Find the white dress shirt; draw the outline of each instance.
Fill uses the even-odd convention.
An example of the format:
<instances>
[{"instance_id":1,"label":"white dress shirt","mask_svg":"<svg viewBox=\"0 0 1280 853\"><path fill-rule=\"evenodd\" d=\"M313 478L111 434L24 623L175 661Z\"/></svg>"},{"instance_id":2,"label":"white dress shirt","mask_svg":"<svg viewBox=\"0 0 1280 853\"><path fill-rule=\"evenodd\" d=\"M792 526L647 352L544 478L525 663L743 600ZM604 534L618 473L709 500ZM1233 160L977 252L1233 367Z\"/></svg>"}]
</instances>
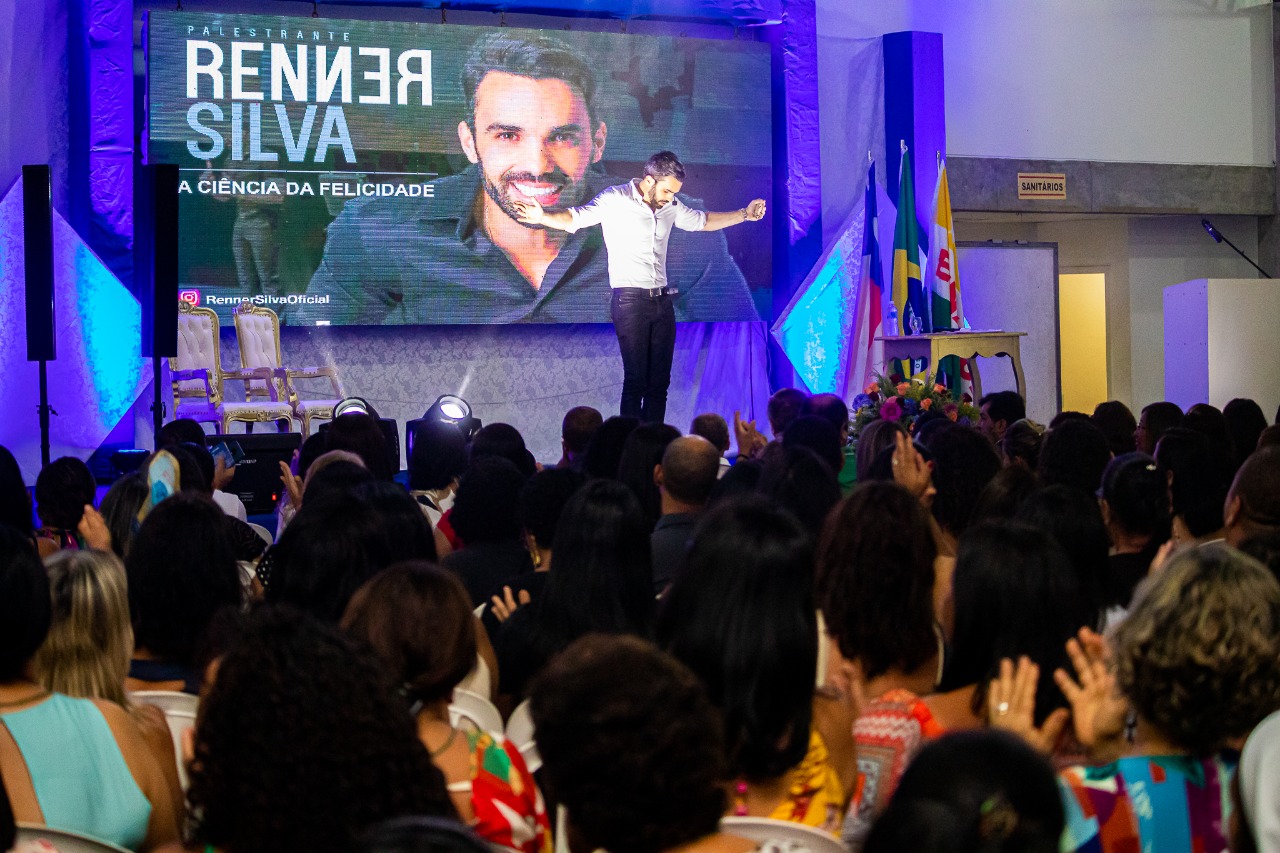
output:
<instances>
[{"instance_id":1,"label":"white dress shirt","mask_svg":"<svg viewBox=\"0 0 1280 853\"><path fill-rule=\"evenodd\" d=\"M668 204L655 211L646 203L634 180L629 183L607 188L586 205L567 209L573 220L565 230L572 232L598 224L602 226L604 240L607 251L610 286L615 289L621 287L663 288L667 287L666 262L668 241L673 227L688 231L701 231L706 223L707 215L704 211L694 210L673 197Z\"/></svg>"}]
</instances>

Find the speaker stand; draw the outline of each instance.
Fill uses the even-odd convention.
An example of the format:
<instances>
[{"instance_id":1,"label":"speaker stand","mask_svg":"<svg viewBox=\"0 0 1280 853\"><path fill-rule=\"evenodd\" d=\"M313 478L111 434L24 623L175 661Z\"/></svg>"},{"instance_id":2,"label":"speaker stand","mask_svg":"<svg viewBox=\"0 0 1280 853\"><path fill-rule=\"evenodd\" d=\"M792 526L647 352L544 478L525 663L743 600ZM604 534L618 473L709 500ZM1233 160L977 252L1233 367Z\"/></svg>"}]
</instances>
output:
<instances>
[{"instance_id":1,"label":"speaker stand","mask_svg":"<svg viewBox=\"0 0 1280 853\"><path fill-rule=\"evenodd\" d=\"M163 399L161 386L162 380L162 358L153 355L152 359L153 375L153 401L151 407L153 418L153 447L154 445L154 436L158 436L164 424L166 409Z\"/></svg>"},{"instance_id":2,"label":"speaker stand","mask_svg":"<svg viewBox=\"0 0 1280 853\"><path fill-rule=\"evenodd\" d=\"M38 409L41 440L41 462L42 468L49 465L51 457L51 434L50 415L58 415L49 402L48 390L47 361L41 358L38 362L39 388L39 402Z\"/></svg>"}]
</instances>

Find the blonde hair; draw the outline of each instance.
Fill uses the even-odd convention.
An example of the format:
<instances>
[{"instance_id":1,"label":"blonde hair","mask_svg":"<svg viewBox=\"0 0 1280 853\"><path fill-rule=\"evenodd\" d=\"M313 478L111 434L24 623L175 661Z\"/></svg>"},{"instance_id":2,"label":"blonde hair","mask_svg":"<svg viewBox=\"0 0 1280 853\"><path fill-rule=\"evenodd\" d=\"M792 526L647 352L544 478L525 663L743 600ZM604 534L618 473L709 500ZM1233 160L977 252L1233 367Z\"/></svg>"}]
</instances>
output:
<instances>
[{"instance_id":1,"label":"blonde hair","mask_svg":"<svg viewBox=\"0 0 1280 853\"><path fill-rule=\"evenodd\" d=\"M44 562L49 578L52 607L52 622L47 638L33 659L34 677L47 689L75 697L104 699L128 708L124 687L134 646L124 566L115 554L90 550L63 550L52 555Z\"/></svg>"}]
</instances>

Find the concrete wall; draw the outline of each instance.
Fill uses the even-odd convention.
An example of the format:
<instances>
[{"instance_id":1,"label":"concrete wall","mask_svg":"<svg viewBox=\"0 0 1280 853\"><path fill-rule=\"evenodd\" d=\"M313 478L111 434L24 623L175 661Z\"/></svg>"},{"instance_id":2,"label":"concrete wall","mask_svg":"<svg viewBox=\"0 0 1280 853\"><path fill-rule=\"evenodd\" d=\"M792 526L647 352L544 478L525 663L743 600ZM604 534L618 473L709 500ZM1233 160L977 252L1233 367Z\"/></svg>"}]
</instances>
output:
<instances>
[{"instance_id":1,"label":"concrete wall","mask_svg":"<svg viewBox=\"0 0 1280 853\"><path fill-rule=\"evenodd\" d=\"M986 0L911 0L907 2L851 2L847 0L817 0L819 39L867 38L902 30L941 32L944 36L949 154L955 156L1248 165L1270 165L1275 161L1274 87L1271 7L1265 0Z\"/></svg>"}]
</instances>

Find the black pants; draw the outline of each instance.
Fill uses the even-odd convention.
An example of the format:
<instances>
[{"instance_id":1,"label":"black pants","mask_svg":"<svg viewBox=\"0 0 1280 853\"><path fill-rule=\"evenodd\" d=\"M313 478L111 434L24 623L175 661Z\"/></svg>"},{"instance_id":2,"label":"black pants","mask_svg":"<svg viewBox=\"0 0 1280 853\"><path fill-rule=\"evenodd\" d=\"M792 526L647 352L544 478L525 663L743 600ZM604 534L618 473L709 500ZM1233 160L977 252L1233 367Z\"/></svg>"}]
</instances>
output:
<instances>
[{"instance_id":1,"label":"black pants","mask_svg":"<svg viewBox=\"0 0 1280 853\"><path fill-rule=\"evenodd\" d=\"M616 288L612 293L610 313L619 342L624 374L620 408L620 415L639 417L646 423L664 423L675 341L675 321L672 295L646 293L642 288Z\"/></svg>"}]
</instances>

